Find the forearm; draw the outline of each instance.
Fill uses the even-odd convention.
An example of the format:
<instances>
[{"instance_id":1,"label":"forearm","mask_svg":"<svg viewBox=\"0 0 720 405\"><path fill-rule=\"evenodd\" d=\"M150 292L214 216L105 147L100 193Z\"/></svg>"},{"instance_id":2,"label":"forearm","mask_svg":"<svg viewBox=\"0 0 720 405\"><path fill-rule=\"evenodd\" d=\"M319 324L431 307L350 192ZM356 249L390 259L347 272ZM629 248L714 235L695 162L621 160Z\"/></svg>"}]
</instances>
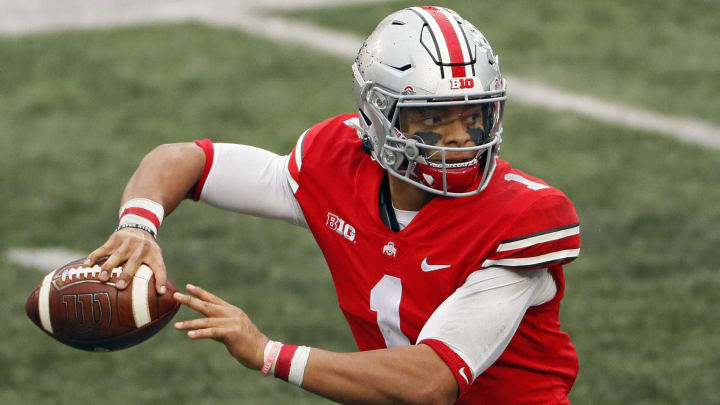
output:
<instances>
[{"instance_id":1,"label":"forearm","mask_svg":"<svg viewBox=\"0 0 720 405\"><path fill-rule=\"evenodd\" d=\"M454 377L440 357L428 346L421 344L372 351L349 353L336 353L313 348L310 353L303 380L302 387L307 390L343 404L452 404L457 398L457 386Z\"/></svg>"},{"instance_id":2,"label":"forearm","mask_svg":"<svg viewBox=\"0 0 720 405\"><path fill-rule=\"evenodd\" d=\"M268 341L242 310L201 288L189 284L185 286L191 295L175 292L174 299L200 313L205 317L174 323L177 330L187 330L191 339L213 339L225 344L231 355L247 368L266 371L286 380L301 385L304 389L338 402L349 404L451 404L456 400L458 387L455 378L445 363L430 347L423 344L370 351L350 353L338 353L312 348L308 357L303 357L299 348Z\"/></svg>"},{"instance_id":3,"label":"forearm","mask_svg":"<svg viewBox=\"0 0 720 405\"><path fill-rule=\"evenodd\" d=\"M130 179L123 193L121 205L133 198L146 198L157 202L163 205L166 215L173 211L188 194L191 189L198 181L202 175L205 163L205 156L201 149L192 143L178 143L161 145L146 155Z\"/></svg>"}]
</instances>

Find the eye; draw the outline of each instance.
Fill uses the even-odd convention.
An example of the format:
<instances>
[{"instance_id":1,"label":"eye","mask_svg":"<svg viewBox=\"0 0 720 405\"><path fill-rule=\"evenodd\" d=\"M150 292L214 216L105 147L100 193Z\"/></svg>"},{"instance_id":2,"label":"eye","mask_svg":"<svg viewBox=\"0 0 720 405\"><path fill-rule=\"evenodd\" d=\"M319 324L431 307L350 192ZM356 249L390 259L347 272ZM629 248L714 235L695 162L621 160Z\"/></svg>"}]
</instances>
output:
<instances>
[{"instance_id":1,"label":"eye","mask_svg":"<svg viewBox=\"0 0 720 405\"><path fill-rule=\"evenodd\" d=\"M466 116L465 120L466 124L474 124L479 121L481 120L482 115L479 113L475 113L467 116Z\"/></svg>"},{"instance_id":2,"label":"eye","mask_svg":"<svg viewBox=\"0 0 720 405\"><path fill-rule=\"evenodd\" d=\"M482 124L482 111L480 110L476 110L474 111L470 111L465 115L463 116L463 120L466 126L471 127L477 126L481 126Z\"/></svg>"},{"instance_id":3,"label":"eye","mask_svg":"<svg viewBox=\"0 0 720 405\"><path fill-rule=\"evenodd\" d=\"M430 115L432 116L428 116L424 117L422 123L427 126L435 126L440 125L444 122L442 117L438 115Z\"/></svg>"}]
</instances>

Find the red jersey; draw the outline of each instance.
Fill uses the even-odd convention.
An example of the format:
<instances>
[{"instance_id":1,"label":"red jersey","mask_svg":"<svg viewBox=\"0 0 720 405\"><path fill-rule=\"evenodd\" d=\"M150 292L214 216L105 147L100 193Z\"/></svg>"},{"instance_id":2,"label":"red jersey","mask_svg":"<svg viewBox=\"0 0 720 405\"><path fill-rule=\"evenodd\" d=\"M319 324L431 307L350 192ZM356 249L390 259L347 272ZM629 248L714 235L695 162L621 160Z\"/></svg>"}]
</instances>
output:
<instances>
[{"instance_id":1,"label":"red jersey","mask_svg":"<svg viewBox=\"0 0 720 405\"><path fill-rule=\"evenodd\" d=\"M573 260L579 253L579 233L566 231L578 228L578 219L571 202L559 191L499 160L487 189L475 196L456 198L438 196L425 205L405 229L395 233L382 222L379 213L379 189L387 172L363 150L356 130L349 125L357 114L345 114L315 125L302 136L288 160L295 196L329 266L339 302L360 350L382 349L389 346L425 343L432 347L454 372L460 388L460 397L456 404L567 403L566 394L573 384L578 368L576 353L568 335L560 330L558 311L564 288L563 265ZM437 340L417 342L420 331L438 306L462 285L471 273L490 267L521 269L548 268L557 283L557 295L548 302L528 309L507 348L495 363L474 379L462 370L464 362L451 348Z\"/></svg>"}]
</instances>

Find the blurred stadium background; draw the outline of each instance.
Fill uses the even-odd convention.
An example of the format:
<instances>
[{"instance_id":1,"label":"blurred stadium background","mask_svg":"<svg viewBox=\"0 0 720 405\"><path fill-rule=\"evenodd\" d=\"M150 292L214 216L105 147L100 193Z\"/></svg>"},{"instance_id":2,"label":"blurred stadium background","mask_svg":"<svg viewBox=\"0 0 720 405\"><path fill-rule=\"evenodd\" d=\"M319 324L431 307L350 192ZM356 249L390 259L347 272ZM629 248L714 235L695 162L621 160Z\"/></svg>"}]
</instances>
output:
<instances>
[{"instance_id":1,"label":"blurred stadium background","mask_svg":"<svg viewBox=\"0 0 720 405\"><path fill-rule=\"evenodd\" d=\"M24 315L24 301L43 275L37 269L12 261L6 253L15 248L63 248L86 254L104 241L116 224L118 201L126 181L145 153L159 144L202 138L255 145L286 154L302 131L319 120L354 109L348 59L234 28L231 20L218 21L221 26L163 18L160 24L142 13L141 1L55 2L36 0L29 2L0 1L0 32L0 172L0 231L0 404L167 403L315 404L328 402L281 382L263 378L237 364L218 343L194 343L169 327L144 344L115 354L88 354L60 345L39 331ZM566 112L511 100L507 102L503 158L565 191L575 203L582 221L582 257L566 268L568 287L561 318L578 349L582 367L570 399L577 404L719 404L720 392L720 150ZM659 113L674 121L699 120L714 131L720 126L720 41L720 2L704 0L609 1L454 1L434 2L454 9L480 27L500 55L503 72L511 77L540 81L556 88ZM343 351L356 349L337 305L327 268L309 232L280 223L226 213L187 202L168 218L159 236L171 278L178 286L190 282L204 286L245 309L265 334L279 340ZM415 4L405 1L374 1L361 4L320 5L296 10L255 10L252 19L273 18L319 25L359 37L366 36L386 13ZM51 25L52 21L75 18L84 21L99 6L122 6L122 27L75 30ZM30 25L17 10L33 10L47 29L20 35ZM177 16L181 1L167 1L166 15ZM242 17L247 10L231 1L219 1ZM183 308L176 319L194 316Z\"/></svg>"}]
</instances>

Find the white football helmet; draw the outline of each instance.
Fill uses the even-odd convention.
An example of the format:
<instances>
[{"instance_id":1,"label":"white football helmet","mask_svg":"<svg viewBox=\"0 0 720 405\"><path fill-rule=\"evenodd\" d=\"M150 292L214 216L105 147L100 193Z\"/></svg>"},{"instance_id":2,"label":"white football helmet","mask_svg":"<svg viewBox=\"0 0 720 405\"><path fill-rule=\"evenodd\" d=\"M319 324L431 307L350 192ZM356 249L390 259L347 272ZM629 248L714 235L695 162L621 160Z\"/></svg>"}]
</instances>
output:
<instances>
[{"instance_id":1,"label":"white football helmet","mask_svg":"<svg viewBox=\"0 0 720 405\"><path fill-rule=\"evenodd\" d=\"M500 73L497 57L480 31L453 11L445 8L425 6L408 8L391 14L382 21L363 44L352 67L354 78L354 91L359 112L364 146L379 163L392 175L432 193L448 196L465 196L479 193L487 186L494 170L501 140L503 107L506 96L506 83ZM434 110L479 104L482 112L482 124L467 130L474 145L456 148L436 146L437 137L425 137L402 132L399 120L402 109L430 107ZM448 153L471 152L474 157L460 161L446 160Z\"/></svg>"}]
</instances>

